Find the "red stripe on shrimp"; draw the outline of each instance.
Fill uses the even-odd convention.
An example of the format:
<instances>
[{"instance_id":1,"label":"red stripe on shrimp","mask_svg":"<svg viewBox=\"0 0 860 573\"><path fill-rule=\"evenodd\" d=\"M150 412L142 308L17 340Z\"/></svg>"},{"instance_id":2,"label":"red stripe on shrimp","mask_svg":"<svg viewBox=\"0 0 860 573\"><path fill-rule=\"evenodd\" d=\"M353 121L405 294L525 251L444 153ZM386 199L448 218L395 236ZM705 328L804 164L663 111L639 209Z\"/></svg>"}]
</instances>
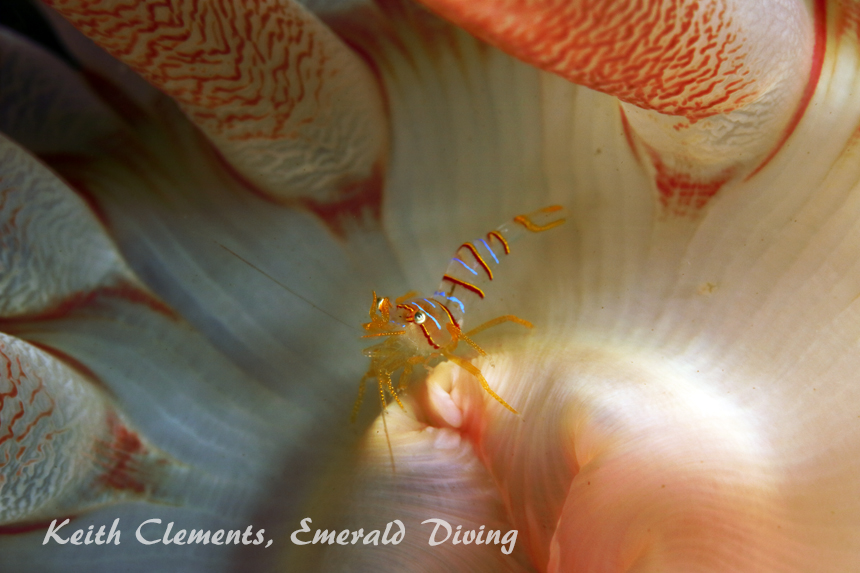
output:
<instances>
[{"instance_id":1,"label":"red stripe on shrimp","mask_svg":"<svg viewBox=\"0 0 860 573\"><path fill-rule=\"evenodd\" d=\"M477 286L462 280L456 278L449 275L445 274L442 280L447 281L452 283L463 287L473 292L483 299L485 296L484 292Z\"/></svg>"},{"instance_id":2,"label":"red stripe on shrimp","mask_svg":"<svg viewBox=\"0 0 860 573\"><path fill-rule=\"evenodd\" d=\"M460 249L467 248L472 254L488 275L489 280L493 280L493 274L490 268L478 252L476 248L472 244L467 242L461 245Z\"/></svg>"}]
</instances>

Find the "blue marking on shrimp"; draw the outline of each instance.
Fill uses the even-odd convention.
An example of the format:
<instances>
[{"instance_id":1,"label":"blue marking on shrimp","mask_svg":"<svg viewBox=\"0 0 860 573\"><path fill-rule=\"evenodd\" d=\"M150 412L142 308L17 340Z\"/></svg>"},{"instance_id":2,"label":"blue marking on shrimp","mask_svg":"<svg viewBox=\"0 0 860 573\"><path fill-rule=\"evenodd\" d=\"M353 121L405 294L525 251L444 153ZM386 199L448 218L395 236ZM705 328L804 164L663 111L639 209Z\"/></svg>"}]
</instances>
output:
<instances>
[{"instance_id":1,"label":"blue marking on shrimp","mask_svg":"<svg viewBox=\"0 0 860 573\"><path fill-rule=\"evenodd\" d=\"M477 276L478 275L477 271L476 271L471 268L463 261L456 257L451 260L459 263L470 272L475 275Z\"/></svg>"},{"instance_id":2,"label":"blue marking on shrimp","mask_svg":"<svg viewBox=\"0 0 860 573\"><path fill-rule=\"evenodd\" d=\"M453 296L449 296L442 291L438 291L433 294L443 297L447 300L452 301L458 305L462 313L465 314L465 309L464 305L460 300Z\"/></svg>"},{"instance_id":3,"label":"blue marking on shrimp","mask_svg":"<svg viewBox=\"0 0 860 573\"><path fill-rule=\"evenodd\" d=\"M427 317L431 318L436 325L437 329L441 330L441 326L439 322L436 320L434 316L416 302L415 303L411 303L413 304L417 307L423 312L424 312Z\"/></svg>"},{"instance_id":4,"label":"blue marking on shrimp","mask_svg":"<svg viewBox=\"0 0 860 573\"><path fill-rule=\"evenodd\" d=\"M500 262L494 252L490 247L488 243L483 239L479 239L483 244L486 248L496 263L496 264L500 264Z\"/></svg>"},{"instance_id":5,"label":"blue marking on shrimp","mask_svg":"<svg viewBox=\"0 0 860 573\"><path fill-rule=\"evenodd\" d=\"M449 296L448 299L458 304L461 310L461 312L465 314L465 309L464 305L460 300L453 296Z\"/></svg>"},{"instance_id":6,"label":"blue marking on shrimp","mask_svg":"<svg viewBox=\"0 0 860 573\"><path fill-rule=\"evenodd\" d=\"M431 305L431 307L436 308L436 306L433 302L426 298L422 299L427 302L427 303Z\"/></svg>"}]
</instances>

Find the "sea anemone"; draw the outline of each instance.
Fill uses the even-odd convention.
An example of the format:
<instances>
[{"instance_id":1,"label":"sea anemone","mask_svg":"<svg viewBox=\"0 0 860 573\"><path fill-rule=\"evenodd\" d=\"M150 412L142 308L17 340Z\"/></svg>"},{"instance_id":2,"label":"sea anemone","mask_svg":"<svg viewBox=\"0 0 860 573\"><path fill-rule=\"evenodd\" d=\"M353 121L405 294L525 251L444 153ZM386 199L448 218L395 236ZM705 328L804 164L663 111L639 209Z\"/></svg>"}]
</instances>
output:
<instances>
[{"instance_id":1,"label":"sea anemone","mask_svg":"<svg viewBox=\"0 0 860 573\"><path fill-rule=\"evenodd\" d=\"M30 32L42 22L41 45L8 28L0 30L0 468L0 568L4 571L258 570L337 571L850 571L860 567L860 302L860 90L856 89L860 24L856 3L837 0L683 1L489 0L317 0L52 0L32 8ZM564 225L517 242L464 320L470 328L501 315L514 315L534 325L498 324L458 350L517 413L504 409L461 364L436 358L412 371L399 405L367 400L353 425L349 415L368 363L360 337L373 291L395 298L411 290L432 294L457 247L517 215L557 203L568 210ZM505 543L430 543L434 526L443 521L459 534L516 531ZM398 521L406 533L397 543L365 543L333 532L381 531ZM120 519L121 545L59 543L77 530L94 537ZM225 532L226 545L181 542L192 531ZM318 530L331 532L325 543L297 544Z\"/></svg>"}]
</instances>

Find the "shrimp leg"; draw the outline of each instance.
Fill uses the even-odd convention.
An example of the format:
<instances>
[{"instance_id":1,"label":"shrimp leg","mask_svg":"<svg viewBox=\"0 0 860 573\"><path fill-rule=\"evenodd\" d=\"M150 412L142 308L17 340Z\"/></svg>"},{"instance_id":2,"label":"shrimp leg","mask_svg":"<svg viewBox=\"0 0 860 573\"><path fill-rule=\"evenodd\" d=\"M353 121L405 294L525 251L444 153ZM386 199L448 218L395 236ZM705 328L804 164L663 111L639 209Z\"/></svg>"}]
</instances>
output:
<instances>
[{"instance_id":1,"label":"shrimp leg","mask_svg":"<svg viewBox=\"0 0 860 573\"><path fill-rule=\"evenodd\" d=\"M366 389L365 384L365 380L372 376L369 374L365 374L362 378L360 382L358 396L354 404L354 405L351 417L351 423L355 423L357 415L363 402L364 394Z\"/></svg>"},{"instance_id":2,"label":"shrimp leg","mask_svg":"<svg viewBox=\"0 0 860 573\"><path fill-rule=\"evenodd\" d=\"M484 390L488 393L507 409L515 414L520 414L497 394L493 391L479 369L468 361L446 351L443 351L443 355L449 360L453 362L477 378Z\"/></svg>"},{"instance_id":3,"label":"shrimp leg","mask_svg":"<svg viewBox=\"0 0 860 573\"><path fill-rule=\"evenodd\" d=\"M467 332L466 336L472 336L485 330L508 321L517 323L529 328L533 328L533 324L525 320L519 318L513 315L503 315L482 324Z\"/></svg>"},{"instance_id":4,"label":"shrimp leg","mask_svg":"<svg viewBox=\"0 0 860 573\"><path fill-rule=\"evenodd\" d=\"M383 385L381 380L378 379L379 392L380 396L382 412L382 416L384 431L389 452L392 469L392 472L395 473L395 465L393 451L387 426L386 413L386 404ZM390 387L390 380L389 385Z\"/></svg>"}]
</instances>

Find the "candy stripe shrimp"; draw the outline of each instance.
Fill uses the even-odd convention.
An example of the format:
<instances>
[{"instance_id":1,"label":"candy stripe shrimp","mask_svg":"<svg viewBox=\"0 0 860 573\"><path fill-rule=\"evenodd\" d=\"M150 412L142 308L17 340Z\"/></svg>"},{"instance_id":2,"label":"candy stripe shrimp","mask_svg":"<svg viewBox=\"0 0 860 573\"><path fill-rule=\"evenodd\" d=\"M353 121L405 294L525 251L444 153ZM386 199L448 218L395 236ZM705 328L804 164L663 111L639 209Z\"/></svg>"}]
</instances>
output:
<instances>
[{"instance_id":1,"label":"candy stripe shrimp","mask_svg":"<svg viewBox=\"0 0 860 573\"><path fill-rule=\"evenodd\" d=\"M363 401L366 381L376 378L386 436L388 431L385 416L386 392L403 408L398 392L406 388L413 369L419 365L427 367L436 359L451 361L474 376L486 392L512 413L517 414L516 410L492 390L480 370L468 360L454 353L459 343L464 342L482 356L487 354L471 337L487 329L505 322L513 322L532 329L532 323L512 315L503 315L480 325L467 332L463 331L464 318L468 306L486 297L484 289L494 278L494 269L511 251L511 244L525 234L546 231L565 223L565 210L559 206L550 206L535 212L518 216L482 237L459 246L444 274L439 288L428 298L412 291L392 301L387 297L380 297L374 292L369 314L370 322L363 324L366 333L363 338L386 338L381 342L362 351L370 360L370 366L361 380L352 416L354 421ZM396 389L391 378L398 370L402 370ZM389 440L389 452L393 458Z\"/></svg>"}]
</instances>

